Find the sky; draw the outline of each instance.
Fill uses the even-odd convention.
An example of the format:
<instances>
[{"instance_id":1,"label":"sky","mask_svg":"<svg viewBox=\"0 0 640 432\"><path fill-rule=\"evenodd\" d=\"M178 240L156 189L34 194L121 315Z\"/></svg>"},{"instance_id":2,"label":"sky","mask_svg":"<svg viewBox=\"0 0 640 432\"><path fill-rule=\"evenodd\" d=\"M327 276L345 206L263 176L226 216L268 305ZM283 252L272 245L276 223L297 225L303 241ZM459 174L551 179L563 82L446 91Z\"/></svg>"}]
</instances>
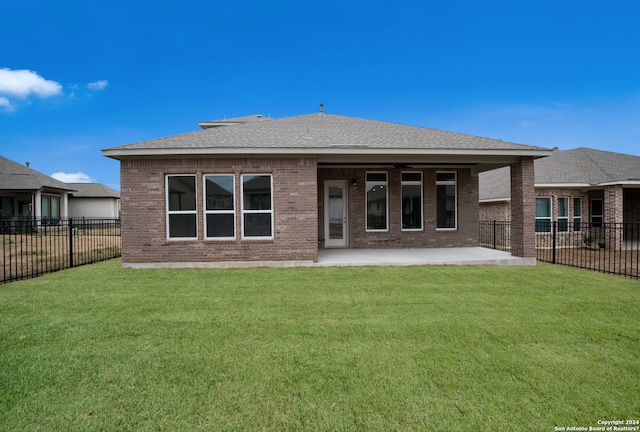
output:
<instances>
[{"instance_id":1,"label":"sky","mask_svg":"<svg viewBox=\"0 0 640 432\"><path fill-rule=\"evenodd\" d=\"M22 0L3 3L0 42L0 155L67 182L99 182L119 190L119 162L101 155L101 149L197 130L199 121L255 114L283 117L317 112L322 102L327 113L416 125L551 148L568 149L582 147L640 155L640 0L484 0L311 1L127 0Z\"/></svg>"}]
</instances>

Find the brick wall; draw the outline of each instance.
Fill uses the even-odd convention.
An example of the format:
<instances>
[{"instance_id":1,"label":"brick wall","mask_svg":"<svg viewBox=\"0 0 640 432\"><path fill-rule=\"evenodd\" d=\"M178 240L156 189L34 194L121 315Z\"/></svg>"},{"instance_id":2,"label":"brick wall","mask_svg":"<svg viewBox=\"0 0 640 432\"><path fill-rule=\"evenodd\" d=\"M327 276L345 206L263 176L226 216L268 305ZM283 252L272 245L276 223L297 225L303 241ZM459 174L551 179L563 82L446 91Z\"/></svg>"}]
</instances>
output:
<instances>
[{"instance_id":1,"label":"brick wall","mask_svg":"<svg viewBox=\"0 0 640 432\"><path fill-rule=\"evenodd\" d=\"M511 165L511 239L512 255L527 258L536 257L535 244L536 240L535 233L535 199L533 158L529 157L522 157L518 162Z\"/></svg>"},{"instance_id":2,"label":"brick wall","mask_svg":"<svg viewBox=\"0 0 640 432\"><path fill-rule=\"evenodd\" d=\"M510 201L496 201L494 202L481 202L479 206L480 212L480 221L510 221L511 217L510 210Z\"/></svg>"},{"instance_id":3,"label":"brick wall","mask_svg":"<svg viewBox=\"0 0 640 432\"><path fill-rule=\"evenodd\" d=\"M407 169L406 172L423 172L423 218L424 229L420 231L403 231L401 223L401 175L402 169L333 168L319 168L318 173L318 206L319 212L318 237L320 241L320 247L324 248L324 181L329 180L346 180L349 186L348 194L348 213L349 232L348 248L378 248L445 247L471 247L478 246L479 240L478 217L479 212L477 175L473 175L469 169ZM366 182L365 175L367 171L383 172L387 173L389 191L388 196L388 231L380 232L366 232ZM457 171L457 229L436 229L436 171ZM351 185L355 178L357 186Z\"/></svg>"},{"instance_id":4,"label":"brick wall","mask_svg":"<svg viewBox=\"0 0 640 432\"><path fill-rule=\"evenodd\" d=\"M316 177L317 168L315 159L301 158L272 158L267 159L247 158L186 158L182 159L134 159L121 161L122 239L122 251L123 263L190 263L240 261L274 261L317 260L317 229L318 221ZM241 240L240 175L267 173L273 175L274 238L269 240ZM204 240L203 190L203 175L217 173L236 174L236 240ZM168 240L166 230L166 204L165 177L169 174L196 174L198 240Z\"/></svg>"}]
</instances>

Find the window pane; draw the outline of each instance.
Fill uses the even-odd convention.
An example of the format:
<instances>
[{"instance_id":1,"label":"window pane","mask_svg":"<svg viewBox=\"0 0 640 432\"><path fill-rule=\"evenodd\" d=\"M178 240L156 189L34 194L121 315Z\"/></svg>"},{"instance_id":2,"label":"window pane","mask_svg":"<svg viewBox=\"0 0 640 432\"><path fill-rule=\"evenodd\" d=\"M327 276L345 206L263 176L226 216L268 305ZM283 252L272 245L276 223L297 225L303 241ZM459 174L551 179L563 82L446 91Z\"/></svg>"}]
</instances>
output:
<instances>
[{"instance_id":1,"label":"window pane","mask_svg":"<svg viewBox=\"0 0 640 432\"><path fill-rule=\"evenodd\" d=\"M535 225L535 232L541 233L550 232L551 232L551 224L550 220L536 220Z\"/></svg>"},{"instance_id":2,"label":"window pane","mask_svg":"<svg viewBox=\"0 0 640 432\"><path fill-rule=\"evenodd\" d=\"M456 174L453 172L446 172L442 173L437 173L436 176L436 181L440 182L445 181L455 181L456 179Z\"/></svg>"},{"instance_id":3,"label":"window pane","mask_svg":"<svg viewBox=\"0 0 640 432\"><path fill-rule=\"evenodd\" d=\"M599 215L599 216L603 215L603 200L592 200L592 215Z\"/></svg>"},{"instance_id":4,"label":"window pane","mask_svg":"<svg viewBox=\"0 0 640 432\"><path fill-rule=\"evenodd\" d=\"M206 210L234 210L234 177L230 175L206 176L206 184Z\"/></svg>"},{"instance_id":5,"label":"window pane","mask_svg":"<svg viewBox=\"0 0 640 432\"><path fill-rule=\"evenodd\" d=\"M196 214L169 214L169 237L174 238L196 238Z\"/></svg>"},{"instance_id":6,"label":"window pane","mask_svg":"<svg viewBox=\"0 0 640 432\"><path fill-rule=\"evenodd\" d=\"M421 173L402 173L402 181L405 182L421 182L422 180Z\"/></svg>"},{"instance_id":7,"label":"window pane","mask_svg":"<svg viewBox=\"0 0 640 432\"><path fill-rule=\"evenodd\" d=\"M51 197L51 215L49 215L53 218L60 218L60 213L59 208L60 198L58 197Z\"/></svg>"},{"instance_id":8,"label":"window pane","mask_svg":"<svg viewBox=\"0 0 640 432\"><path fill-rule=\"evenodd\" d=\"M272 235L271 230L271 213L244 213L244 237L260 237L262 236L269 237Z\"/></svg>"},{"instance_id":9,"label":"window pane","mask_svg":"<svg viewBox=\"0 0 640 432\"><path fill-rule=\"evenodd\" d=\"M559 218L564 217L568 217L569 213L568 204L568 198L558 198L558 216Z\"/></svg>"},{"instance_id":10,"label":"window pane","mask_svg":"<svg viewBox=\"0 0 640 432\"><path fill-rule=\"evenodd\" d=\"M574 201L574 216L576 217L580 217L582 213L582 205L581 198L574 198L573 203Z\"/></svg>"},{"instance_id":11,"label":"window pane","mask_svg":"<svg viewBox=\"0 0 640 432\"><path fill-rule=\"evenodd\" d=\"M455 200L455 185L437 185L437 228L456 228Z\"/></svg>"},{"instance_id":12,"label":"window pane","mask_svg":"<svg viewBox=\"0 0 640 432\"><path fill-rule=\"evenodd\" d=\"M234 222L235 214L206 214L206 231L207 229L206 237L234 237Z\"/></svg>"},{"instance_id":13,"label":"window pane","mask_svg":"<svg viewBox=\"0 0 640 432\"><path fill-rule=\"evenodd\" d=\"M41 203L41 217L46 218L48 218L50 214L49 212L50 210L49 197L47 196L42 196Z\"/></svg>"},{"instance_id":14,"label":"window pane","mask_svg":"<svg viewBox=\"0 0 640 432\"><path fill-rule=\"evenodd\" d=\"M271 210L271 176L267 175L257 175L253 176L249 175L247 176L243 176L243 186L244 210Z\"/></svg>"},{"instance_id":15,"label":"window pane","mask_svg":"<svg viewBox=\"0 0 640 432\"><path fill-rule=\"evenodd\" d=\"M536 217L540 218L541 217L551 217L551 205L550 198L536 198Z\"/></svg>"},{"instance_id":16,"label":"window pane","mask_svg":"<svg viewBox=\"0 0 640 432\"><path fill-rule=\"evenodd\" d=\"M367 197L367 230L387 230L387 217L386 213L387 209L387 189L384 184L367 184L367 189L366 193Z\"/></svg>"},{"instance_id":17,"label":"window pane","mask_svg":"<svg viewBox=\"0 0 640 432\"><path fill-rule=\"evenodd\" d=\"M195 177L191 176L168 176L169 211L183 211L196 210Z\"/></svg>"},{"instance_id":18,"label":"window pane","mask_svg":"<svg viewBox=\"0 0 640 432\"><path fill-rule=\"evenodd\" d=\"M371 182L386 182L387 180L386 173L367 173L366 176L366 181Z\"/></svg>"},{"instance_id":19,"label":"window pane","mask_svg":"<svg viewBox=\"0 0 640 432\"><path fill-rule=\"evenodd\" d=\"M421 197L421 185L402 185L402 225L403 229L422 229Z\"/></svg>"}]
</instances>

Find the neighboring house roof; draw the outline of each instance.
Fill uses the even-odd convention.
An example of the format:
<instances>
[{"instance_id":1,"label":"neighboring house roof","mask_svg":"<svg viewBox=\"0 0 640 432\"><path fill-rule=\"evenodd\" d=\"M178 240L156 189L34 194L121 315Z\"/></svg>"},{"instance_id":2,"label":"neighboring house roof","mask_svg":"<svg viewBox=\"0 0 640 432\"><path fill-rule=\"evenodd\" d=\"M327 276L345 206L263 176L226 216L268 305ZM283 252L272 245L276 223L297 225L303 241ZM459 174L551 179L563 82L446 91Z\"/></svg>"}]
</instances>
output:
<instances>
[{"instance_id":1,"label":"neighboring house roof","mask_svg":"<svg viewBox=\"0 0 640 432\"><path fill-rule=\"evenodd\" d=\"M551 153L549 149L518 144L463 134L407 125L320 113L278 119L249 116L253 121L242 122L243 117L227 120L230 124L223 127L212 127L198 131L106 149L102 151L103 155L117 159L129 156L256 154L288 155L293 154L317 156L325 161L337 160L329 156L343 155L362 156L406 155L408 161L413 161L410 155L505 156L545 156Z\"/></svg>"},{"instance_id":2,"label":"neighboring house roof","mask_svg":"<svg viewBox=\"0 0 640 432\"><path fill-rule=\"evenodd\" d=\"M564 151L555 149L551 156L534 160L535 187L594 187L612 184L627 184L640 185L640 156L629 155L586 148L578 148ZM479 175L479 196L481 201L501 200L510 198L510 171L508 166L500 169L484 172Z\"/></svg>"},{"instance_id":3,"label":"neighboring house roof","mask_svg":"<svg viewBox=\"0 0 640 432\"><path fill-rule=\"evenodd\" d=\"M120 193L105 185L98 183L66 183L76 191L71 193L71 197L76 198L111 198L120 199Z\"/></svg>"},{"instance_id":4,"label":"neighboring house roof","mask_svg":"<svg viewBox=\"0 0 640 432\"><path fill-rule=\"evenodd\" d=\"M258 122L272 119L269 117L265 117L260 114L255 114L253 115L245 116L230 118L226 118L219 120L212 120L200 122L199 125L202 129L239 124Z\"/></svg>"},{"instance_id":5,"label":"neighboring house roof","mask_svg":"<svg viewBox=\"0 0 640 432\"><path fill-rule=\"evenodd\" d=\"M35 191L47 188L71 191L75 189L68 184L57 180L28 167L15 162L0 156L0 189L16 191L22 190L29 191Z\"/></svg>"}]
</instances>

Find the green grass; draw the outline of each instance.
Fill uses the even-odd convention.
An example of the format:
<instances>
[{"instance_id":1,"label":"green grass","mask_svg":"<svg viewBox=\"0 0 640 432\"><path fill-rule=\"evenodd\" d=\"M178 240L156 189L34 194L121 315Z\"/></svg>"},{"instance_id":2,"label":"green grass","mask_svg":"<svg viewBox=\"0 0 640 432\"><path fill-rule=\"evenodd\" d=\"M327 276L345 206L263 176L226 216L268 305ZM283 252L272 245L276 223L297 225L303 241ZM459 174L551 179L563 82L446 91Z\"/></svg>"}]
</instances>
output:
<instances>
[{"instance_id":1,"label":"green grass","mask_svg":"<svg viewBox=\"0 0 640 432\"><path fill-rule=\"evenodd\" d=\"M640 281L545 264L530 268L444 266L298 269L198 269L144 270L122 269L120 260L113 260L0 286L0 430L268 430L357 431L428 430L453 431L553 431L555 426L597 426L597 420L640 418Z\"/></svg>"}]
</instances>

